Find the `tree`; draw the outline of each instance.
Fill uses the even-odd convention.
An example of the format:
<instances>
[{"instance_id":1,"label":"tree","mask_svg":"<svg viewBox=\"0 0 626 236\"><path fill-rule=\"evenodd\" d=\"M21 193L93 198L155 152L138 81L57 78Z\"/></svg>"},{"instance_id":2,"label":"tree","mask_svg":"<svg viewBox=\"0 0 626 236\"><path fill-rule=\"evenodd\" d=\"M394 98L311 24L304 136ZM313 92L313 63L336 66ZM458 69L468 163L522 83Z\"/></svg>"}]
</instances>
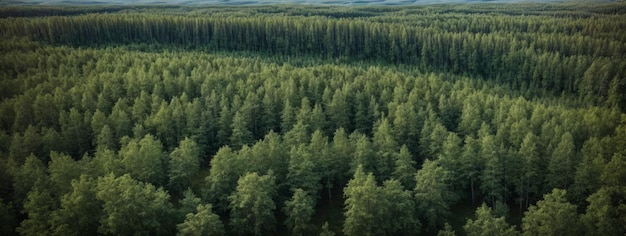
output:
<instances>
[{"instance_id":1,"label":"tree","mask_svg":"<svg viewBox=\"0 0 626 236\"><path fill-rule=\"evenodd\" d=\"M575 148L573 138L571 134L568 132L561 137L561 140L557 147L554 151L548 165L548 173L546 177L546 188L557 188L566 189L570 185L574 178L575 171L574 170L574 165L577 161L575 154Z\"/></svg>"},{"instance_id":2,"label":"tree","mask_svg":"<svg viewBox=\"0 0 626 236\"><path fill-rule=\"evenodd\" d=\"M248 173L237 180L237 187L235 192L228 198L230 202L230 222L233 232L240 235L252 234L255 235L262 235L272 231L275 227L274 211L276 207L273 198L276 191L276 187L274 177L271 172L266 175L260 176L256 172L252 173Z\"/></svg>"},{"instance_id":3,"label":"tree","mask_svg":"<svg viewBox=\"0 0 626 236\"><path fill-rule=\"evenodd\" d=\"M315 212L315 205L311 195L299 188L294 191L293 196L290 200L286 201L283 210L287 217L285 221L285 225L292 235L305 235L309 234L312 230L313 226L310 222L312 217Z\"/></svg>"},{"instance_id":4,"label":"tree","mask_svg":"<svg viewBox=\"0 0 626 236\"><path fill-rule=\"evenodd\" d=\"M94 145L95 145L97 149L115 149L117 145L116 146L114 138L112 132L108 125L105 125L100 131L94 140Z\"/></svg>"},{"instance_id":5,"label":"tree","mask_svg":"<svg viewBox=\"0 0 626 236\"><path fill-rule=\"evenodd\" d=\"M461 147L462 141L454 132L450 132L444 142L442 146L442 150L438 157L439 162L441 166L449 171L453 190L459 192L467 185L466 180L463 176L461 165L462 150Z\"/></svg>"},{"instance_id":6,"label":"tree","mask_svg":"<svg viewBox=\"0 0 626 236\"><path fill-rule=\"evenodd\" d=\"M475 214L475 220L468 219L466 224L463 227L466 232L468 236L486 236L517 235L520 234L516 231L514 226L511 226L506 222L504 217L498 217L493 214L491 208L488 207L483 203L481 207L477 208Z\"/></svg>"},{"instance_id":7,"label":"tree","mask_svg":"<svg viewBox=\"0 0 626 236\"><path fill-rule=\"evenodd\" d=\"M122 158L121 162L123 165L126 172L130 174L134 179L151 183L155 185L162 185L166 179L166 170L167 157L163 151L163 147L161 143L151 135L149 134L140 140L132 139L125 145L122 148L119 153Z\"/></svg>"},{"instance_id":8,"label":"tree","mask_svg":"<svg viewBox=\"0 0 626 236\"><path fill-rule=\"evenodd\" d=\"M455 236L456 234L456 233L448 223L445 223L444 228L444 229L439 231L437 234L437 236Z\"/></svg>"},{"instance_id":9,"label":"tree","mask_svg":"<svg viewBox=\"0 0 626 236\"><path fill-rule=\"evenodd\" d=\"M415 186L415 178L414 176L417 171L415 167L415 162L411 156L408 149L406 145L404 145L400 148L400 152L396 156L395 165L395 169L392 176L399 181L405 188L409 189Z\"/></svg>"},{"instance_id":10,"label":"tree","mask_svg":"<svg viewBox=\"0 0 626 236\"><path fill-rule=\"evenodd\" d=\"M599 190L587 198L589 205L584 215L580 217L585 226L587 235L624 235L626 232L626 225L623 223L626 222L626 202L624 198L626 195L626 187L606 187Z\"/></svg>"},{"instance_id":11,"label":"tree","mask_svg":"<svg viewBox=\"0 0 626 236\"><path fill-rule=\"evenodd\" d=\"M355 143L353 152L352 156L351 165L353 173L361 164L365 171L371 172L375 170L375 154L371 143L368 137L362 134L358 133L351 134L351 142Z\"/></svg>"},{"instance_id":12,"label":"tree","mask_svg":"<svg viewBox=\"0 0 626 236\"><path fill-rule=\"evenodd\" d=\"M491 205L495 205L496 201L504 201L507 194L507 189L504 183L506 173L505 170L505 161L503 157L504 156L500 151L501 149L497 146L494 135L487 135L482 138L480 154L484 160L485 165L482 177L482 182L481 186L485 195L489 198Z\"/></svg>"},{"instance_id":13,"label":"tree","mask_svg":"<svg viewBox=\"0 0 626 236\"><path fill-rule=\"evenodd\" d=\"M23 220L20 225L15 231L23 235L49 235L51 227L49 223L50 221L52 212L57 209L58 203L48 190L40 190L37 187L29 192L22 212L27 215L27 219Z\"/></svg>"},{"instance_id":14,"label":"tree","mask_svg":"<svg viewBox=\"0 0 626 236\"><path fill-rule=\"evenodd\" d=\"M377 235L384 234L384 229L376 227L381 224L378 217L377 219L378 214L382 209L381 201L379 191L374 178L373 174L366 175L363 170L363 166L359 165L356 170L353 178L344 189L344 194L346 198L344 212L345 219L343 231L345 235Z\"/></svg>"},{"instance_id":15,"label":"tree","mask_svg":"<svg viewBox=\"0 0 626 236\"><path fill-rule=\"evenodd\" d=\"M224 146L218 150L214 157L211 160L211 168L208 175L205 179L207 186L205 190L205 198L212 202L217 212L221 213L227 210L229 202L228 197L235 189L239 178L245 171L243 164L239 159L237 153L234 153L230 147Z\"/></svg>"},{"instance_id":16,"label":"tree","mask_svg":"<svg viewBox=\"0 0 626 236\"><path fill-rule=\"evenodd\" d=\"M337 162L333 168L337 171L337 175L339 186L343 186L348 180L350 175L350 161L353 154L354 148L352 144L348 138L343 128L338 128L335 132L333 139L331 150L333 160Z\"/></svg>"},{"instance_id":17,"label":"tree","mask_svg":"<svg viewBox=\"0 0 626 236\"><path fill-rule=\"evenodd\" d=\"M329 227L328 222L325 222L322 226L321 231L319 235L320 236L335 236L335 233L329 229Z\"/></svg>"},{"instance_id":18,"label":"tree","mask_svg":"<svg viewBox=\"0 0 626 236\"><path fill-rule=\"evenodd\" d=\"M309 143L308 149L309 153L315 153L316 167L316 171L323 183L323 187L326 188L329 200L332 200L331 191L334 181L338 179L337 175L340 168L338 168L341 163L341 160L336 158L331 151L330 145L328 143L328 138L322 134L321 130L316 130L312 135L310 145Z\"/></svg>"},{"instance_id":19,"label":"tree","mask_svg":"<svg viewBox=\"0 0 626 236\"><path fill-rule=\"evenodd\" d=\"M234 147L238 148L244 145L247 145L252 143L254 139L253 134L248 128L249 122L247 118L241 112L237 111L234 116L231 124L232 134L230 138L230 144Z\"/></svg>"},{"instance_id":20,"label":"tree","mask_svg":"<svg viewBox=\"0 0 626 236\"><path fill-rule=\"evenodd\" d=\"M32 189L46 189L50 189L51 185L50 180L48 176L46 168L43 162L36 157L32 155L27 157L22 166L16 169L15 173L12 173L14 182L13 181L13 186L15 193L15 199L18 200L18 204L23 204ZM32 197L42 195L39 193Z\"/></svg>"},{"instance_id":21,"label":"tree","mask_svg":"<svg viewBox=\"0 0 626 236\"><path fill-rule=\"evenodd\" d=\"M439 161L431 161L427 159L420 170L415 174L416 184L414 191L418 214L424 223L425 231L433 234L443 227L449 214L449 206L456 201L455 193L451 192L450 179L450 175L448 171L439 165Z\"/></svg>"},{"instance_id":22,"label":"tree","mask_svg":"<svg viewBox=\"0 0 626 236\"><path fill-rule=\"evenodd\" d=\"M386 118L381 119L375 124L373 137L372 139L372 143L376 152L375 164L374 167L376 171L375 174L380 180L384 180L388 179L391 175L393 171L393 167L395 158L394 157L397 152L399 148L392 131L391 126Z\"/></svg>"},{"instance_id":23,"label":"tree","mask_svg":"<svg viewBox=\"0 0 626 236\"><path fill-rule=\"evenodd\" d=\"M327 114L329 114L329 123L333 124L332 128L339 128L341 127L347 130L351 130L350 121L350 114L349 116L351 110L348 103L347 98L346 92L337 88L333 95L332 100L327 106L328 107Z\"/></svg>"},{"instance_id":24,"label":"tree","mask_svg":"<svg viewBox=\"0 0 626 236\"><path fill-rule=\"evenodd\" d=\"M74 236L85 235L95 235L98 231L99 221L102 214L102 202L96 199L96 181L92 178L82 174L79 179L75 179L71 181L71 191L61 197L60 209L52 213L51 227L53 235L70 235Z\"/></svg>"},{"instance_id":25,"label":"tree","mask_svg":"<svg viewBox=\"0 0 626 236\"><path fill-rule=\"evenodd\" d=\"M541 158L539 150L539 138L529 131L523 140L518 153L523 160L524 164L522 166L521 175L518 183L517 192L520 197L519 201L520 207L520 212L523 208L527 208L531 198L538 197L541 191L541 182L544 164Z\"/></svg>"},{"instance_id":26,"label":"tree","mask_svg":"<svg viewBox=\"0 0 626 236\"><path fill-rule=\"evenodd\" d=\"M316 165L313 161L311 154L304 145L301 145L297 148L295 147L291 149L286 182L289 186L291 191L295 191L297 189L301 189L311 196L317 196L322 186L320 185L321 176L315 171Z\"/></svg>"},{"instance_id":27,"label":"tree","mask_svg":"<svg viewBox=\"0 0 626 236\"><path fill-rule=\"evenodd\" d=\"M146 184L133 179L128 174L118 177L111 174L97 179L96 194L96 199L103 202L103 214L100 220L99 233L104 234L127 235L143 234L156 235L171 235L175 229L175 222L170 221L175 218L172 204L169 201L170 196L161 188L158 189L151 184Z\"/></svg>"},{"instance_id":28,"label":"tree","mask_svg":"<svg viewBox=\"0 0 626 236\"><path fill-rule=\"evenodd\" d=\"M473 138L470 136L466 136L465 139L464 145L462 149L461 160L460 159L461 165L461 178L465 179L469 182L470 186L470 193L472 205L475 203L475 193L478 183L480 177L481 171L484 165L479 155L480 149L480 144L477 139Z\"/></svg>"},{"instance_id":29,"label":"tree","mask_svg":"<svg viewBox=\"0 0 626 236\"><path fill-rule=\"evenodd\" d=\"M61 126L61 137L66 150L74 157L78 157L84 154L90 147L92 138L91 137L90 123L91 116L82 114L75 108L71 108L69 112L61 112L59 116L59 122ZM116 119L112 119L113 122L122 122Z\"/></svg>"},{"instance_id":30,"label":"tree","mask_svg":"<svg viewBox=\"0 0 626 236\"><path fill-rule=\"evenodd\" d=\"M212 204L199 204L196 209L196 213L188 213L185 217L184 222L177 225L178 231L177 235L182 236L216 236L225 235L224 226L219 217L219 216L212 212Z\"/></svg>"},{"instance_id":31,"label":"tree","mask_svg":"<svg viewBox=\"0 0 626 236\"><path fill-rule=\"evenodd\" d=\"M537 202L536 206L530 206L523 219L522 220L523 235L577 235L579 232L578 216L576 206L568 202L565 196L567 191L559 189L554 189L551 193L545 194L543 200Z\"/></svg>"},{"instance_id":32,"label":"tree","mask_svg":"<svg viewBox=\"0 0 626 236\"><path fill-rule=\"evenodd\" d=\"M80 163L75 161L70 157L66 155L59 154L55 152L50 152L50 160L48 167L48 171L50 176L50 180L53 184L55 188L55 193L61 196L67 193L71 190L71 186L72 180L79 178L83 171L81 169L86 163Z\"/></svg>"},{"instance_id":33,"label":"tree","mask_svg":"<svg viewBox=\"0 0 626 236\"><path fill-rule=\"evenodd\" d=\"M199 157L200 151L195 141L189 138L185 138L176 149L169 154L169 186L172 191L180 193L184 189L190 187L191 183L191 178L199 171L200 165L200 161Z\"/></svg>"},{"instance_id":34,"label":"tree","mask_svg":"<svg viewBox=\"0 0 626 236\"><path fill-rule=\"evenodd\" d=\"M383 200L384 206L382 215L377 217L382 224L380 227L385 230L385 234L390 235L418 235L421 229L421 224L416 216L415 207L415 203L411 191L405 189L398 180L392 179L384 182L381 191L381 199Z\"/></svg>"},{"instance_id":35,"label":"tree","mask_svg":"<svg viewBox=\"0 0 626 236\"><path fill-rule=\"evenodd\" d=\"M607 148L603 147L602 142L597 138L593 137L585 141L581 150L582 159L578 164L574 179L574 183L568 191L571 196L573 202L581 206L584 206L587 198L601 187L600 178L606 161L603 154L607 152Z\"/></svg>"},{"instance_id":36,"label":"tree","mask_svg":"<svg viewBox=\"0 0 626 236\"><path fill-rule=\"evenodd\" d=\"M189 188L183 193L183 197L179 202L180 207L179 207L178 211L180 218L180 220L176 222L178 222L183 221L186 215L190 213L194 214L198 212L196 212L196 208L201 204L202 200L196 196L190 188Z\"/></svg>"}]
</instances>

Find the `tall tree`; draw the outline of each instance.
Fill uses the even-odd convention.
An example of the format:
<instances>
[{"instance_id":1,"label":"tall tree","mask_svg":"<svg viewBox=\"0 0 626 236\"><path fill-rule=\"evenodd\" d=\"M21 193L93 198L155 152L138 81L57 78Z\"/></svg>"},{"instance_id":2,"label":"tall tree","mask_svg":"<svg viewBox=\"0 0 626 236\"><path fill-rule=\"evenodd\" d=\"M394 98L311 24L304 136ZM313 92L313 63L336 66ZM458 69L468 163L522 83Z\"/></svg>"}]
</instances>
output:
<instances>
[{"instance_id":1,"label":"tall tree","mask_svg":"<svg viewBox=\"0 0 626 236\"><path fill-rule=\"evenodd\" d=\"M234 116L231 124L232 134L230 138L230 143L233 147L238 148L244 145L248 145L252 143L254 139L253 134L248 127L249 125L249 121L242 112L237 111Z\"/></svg>"},{"instance_id":2,"label":"tall tree","mask_svg":"<svg viewBox=\"0 0 626 236\"><path fill-rule=\"evenodd\" d=\"M136 180L132 179L130 175L124 175L120 177L110 174L97 179L96 194L96 199L102 202L103 211L98 232L102 234L130 235L139 234L162 235L171 235L174 231L175 227L173 206L169 201L169 195L161 188L158 189L151 184L146 184Z\"/></svg>"},{"instance_id":3,"label":"tall tree","mask_svg":"<svg viewBox=\"0 0 626 236\"><path fill-rule=\"evenodd\" d=\"M398 180L392 179L384 182L381 191L381 196L384 206L382 211L382 215L377 217L381 223L379 227L385 230L385 234L390 235L415 235L420 233L421 225L417 217L416 218L415 203L411 191L405 189Z\"/></svg>"},{"instance_id":4,"label":"tall tree","mask_svg":"<svg viewBox=\"0 0 626 236\"><path fill-rule=\"evenodd\" d=\"M393 174L392 173L393 178L397 179L405 188L409 189L415 186L415 178L414 176L417 171L415 167L416 164L411 155L406 145L404 145L400 148L400 152L396 156L395 164L395 168Z\"/></svg>"},{"instance_id":5,"label":"tall tree","mask_svg":"<svg viewBox=\"0 0 626 236\"><path fill-rule=\"evenodd\" d=\"M575 171L574 170L575 166L574 165L577 161L573 137L568 131L561 138L560 142L552 154L551 158L548 165L548 173L546 177L546 189L556 188L567 189L571 184L574 178Z\"/></svg>"},{"instance_id":6,"label":"tall tree","mask_svg":"<svg viewBox=\"0 0 626 236\"><path fill-rule=\"evenodd\" d=\"M92 178L82 174L79 179L72 180L71 185L71 191L67 194L61 197L60 209L52 213L51 225L54 235L70 235L74 236L85 235L95 235L98 231L99 221L102 214L102 202L96 199L96 181Z\"/></svg>"},{"instance_id":7,"label":"tall tree","mask_svg":"<svg viewBox=\"0 0 626 236\"><path fill-rule=\"evenodd\" d=\"M438 161L434 161L426 160L423 164L422 168L415 174L416 184L414 191L416 204L416 208L420 217L423 222L425 232L434 234L443 227L450 213L449 208L456 200L456 194L451 191L449 171L440 166Z\"/></svg>"},{"instance_id":8,"label":"tall tree","mask_svg":"<svg viewBox=\"0 0 626 236\"><path fill-rule=\"evenodd\" d=\"M389 178L393 172L393 168L395 159L395 155L398 151L399 147L393 135L393 131L389 122L387 118L383 118L376 123L374 128L374 132L372 140L372 143L376 152L375 164L374 167L376 171L374 174L381 180L385 180Z\"/></svg>"},{"instance_id":9,"label":"tall tree","mask_svg":"<svg viewBox=\"0 0 626 236\"><path fill-rule=\"evenodd\" d=\"M559 189L554 189L551 193L545 194L543 200L539 201L536 206L530 206L523 219L522 220L523 235L575 235L580 233L576 206L568 202L565 196L567 191Z\"/></svg>"},{"instance_id":10,"label":"tall tree","mask_svg":"<svg viewBox=\"0 0 626 236\"><path fill-rule=\"evenodd\" d=\"M505 170L504 155L500 152L501 148L497 146L494 135L487 135L481 139L481 147L480 154L484 160L484 164L485 164L483 173L481 186L484 194L488 197L492 205L495 205L496 201L504 201L507 194L507 190L504 183L506 173Z\"/></svg>"},{"instance_id":11,"label":"tall tree","mask_svg":"<svg viewBox=\"0 0 626 236\"><path fill-rule=\"evenodd\" d=\"M483 159L479 156L480 150L480 144L478 140L469 136L465 136L465 143L462 149L461 160L461 178L466 179L469 183L470 193L472 205L476 202L476 191L478 187L481 172L484 166Z\"/></svg>"},{"instance_id":12,"label":"tall tree","mask_svg":"<svg viewBox=\"0 0 626 236\"><path fill-rule=\"evenodd\" d=\"M361 165L359 165L356 170L353 178L344 189L344 194L346 198L344 215L345 219L343 230L345 235L375 235L384 234L383 229L376 227L379 223L378 214L382 209L380 194L373 175L372 174L366 175Z\"/></svg>"},{"instance_id":13,"label":"tall tree","mask_svg":"<svg viewBox=\"0 0 626 236\"><path fill-rule=\"evenodd\" d=\"M522 167L517 185L517 193L520 197L519 200L520 212L523 208L527 208L530 201L537 200L541 191L542 182L541 182L543 170L545 165L542 160L540 154L538 137L529 131L523 140L518 153L523 160L524 163Z\"/></svg>"},{"instance_id":14,"label":"tall tree","mask_svg":"<svg viewBox=\"0 0 626 236\"><path fill-rule=\"evenodd\" d=\"M587 235L624 235L626 232L626 210L626 202L623 197L626 196L626 187L606 187L599 190L588 198L589 205L586 210L585 214L580 217L585 226Z\"/></svg>"},{"instance_id":15,"label":"tall tree","mask_svg":"<svg viewBox=\"0 0 626 236\"><path fill-rule=\"evenodd\" d=\"M230 202L230 224L234 234L245 235L249 234L256 235L262 235L272 231L275 227L274 211L276 207L273 199L276 192L276 186L273 174L271 172L266 175L260 176L256 172L249 173L241 177L237 182L237 187L235 192L228 198Z\"/></svg>"},{"instance_id":16,"label":"tall tree","mask_svg":"<svg viewBox=\"0 0 626 236\"><path fill-rule=\"evenodd\" d=\"M131 175L135 179L148 182L160 186L165 183L167 175L166 176L167 171L166 167L167 161L167 157L163 150L163 144L153 136L149 134L140 140L132 139L125 145L122 148L119 153L122 158L121 163L123 164L125 171Z\"/></svg>"},{"instance_id":17,"label":"tall tree","mask_svg":"<svg viewBox=\"0 0 626 236\"><path fill-rule=\"evenodd\" d=\"M312 155L304 145L300 145L298 148L294 147L289 153L290 157L288 167L288 172L286 182L290 186L291 191L295 191L297 189L301 189L311 196L317 196L322 186L320 185L321 178L320 174L316 172L316 162L314 162Z\"/></svg>"},{"instance_id":18,"label":"tall tree","mask_svg":"<svg viewBox=\"0 0 626 236\"><path fill-rule=\"evenodd\" d=\"M502 236L506 235L510 236L519 235L514 226L511 226L506 222L504 217L498 217L493 214L491 208L487 207L484 203L481 207L477 208L475 214L475 220L468 219L466 224L463 227L468 236Z\"/></svg>"},{"instance_id":19,"label":"tall tree","mask_svg":"<svg viewBox=\"0 0 626 236\"><path fill-rule=\"evenodd\" d=\"M177 235L182 236L220 236L225 234L224 226L219 217L219 216L212 212L212 204L199 204L196 209L196 213L188 213L185 217L185 221L177 225L178 231Z\"/></svg>"},{"instance_id":20,"label":"tall tree","mask_svg":"<svg viewBox=\"0 0 626 236\"><path fill-rule=\"evenodd\" d=\"M58 203L48 190L40 190L37 187L29 192L23 208L22 213L26 214L27 218L21 222L20 226L15 230L22 235L47 235L51 234L50 229L51 231L50 221L52 212L58 208Z\"/></svg>"},{"instance_id":21,"label":"tall tree","mask_svg":"<svg viewBox=\"0 0 626 236\"><path fill-rule=\"evenodd\" d=\"M169 184L170 190L180 193L184 189L190 187L191 183L191 178L199 171L200 165L200 161L199 157L200 151L195 141L189 138L186 138L181 141L179 146L170 153L169 158Z\"/></svg>"},{"instance_id":22,"label":"tall tree","mask_svg":"<svg viewBox=\"0 0 626 236\"><path fill-rule=\"evenodd\" d=\"M311 195L303 190L298 188L294 192L291 200L286 201L283 210L287 217L285 221L285 225L292 235L306 235L311 233L313 226L310 222L315 211L315 205Z\"/></svg>"}]
</instances>

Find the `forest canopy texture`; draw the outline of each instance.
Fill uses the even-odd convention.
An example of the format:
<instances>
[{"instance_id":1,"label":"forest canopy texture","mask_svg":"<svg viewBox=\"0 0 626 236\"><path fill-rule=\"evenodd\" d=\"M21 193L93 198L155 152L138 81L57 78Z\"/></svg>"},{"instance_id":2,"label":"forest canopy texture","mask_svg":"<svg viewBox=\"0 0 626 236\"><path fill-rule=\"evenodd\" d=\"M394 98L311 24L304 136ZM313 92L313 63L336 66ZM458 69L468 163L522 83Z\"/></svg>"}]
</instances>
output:
<instances>
[{"instance_id":1,"label":"forest canopy texture","mask_svg":"<svg viewBox=\"0 0 626 236\"><path fill-rule=\"evenodd\" d=\"M241 7L192 7L170 6L0 7L0 235L483 235L626 235L626 4L525 4L432 5L393 7L273 6Z\"/></svg>"}]
</instances>

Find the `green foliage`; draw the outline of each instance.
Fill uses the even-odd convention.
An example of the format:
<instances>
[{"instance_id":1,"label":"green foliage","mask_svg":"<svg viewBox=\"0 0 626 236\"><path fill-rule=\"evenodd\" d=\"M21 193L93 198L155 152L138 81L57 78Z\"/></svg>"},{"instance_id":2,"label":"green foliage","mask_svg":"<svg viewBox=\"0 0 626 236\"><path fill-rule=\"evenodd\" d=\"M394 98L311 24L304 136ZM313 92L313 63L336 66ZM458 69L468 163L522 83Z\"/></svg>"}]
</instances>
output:
<instances>
[{"instance_id":1,"label":"green foliage","mask_svg":"<svg viewBox=\"0 0 626 236\"><path fill-rule=\"evenodd\" d=\"M125 145L124 144L119 153L123 167L124 165L125 172L129 173L134 179L151 183L158 186L162 185L166 177L166 165L167 157L163 152L163 147L161 143L151 135L147 135L140 140L132 139Z\"/></svg>"},{"instance_id":2,"label":"green foliage","mask_svg":"<svg viewBox=\"0 0 626 236\"><path fill-rule=\"evenodd\" d=\"M335 236L335 233L330 230L328 224L328 222L325 222L322 227L319 236Z\"/></svg>"},{"instance_id":3,"label":"green foliage","mask_svg":"<svg viewBox=\"0 0 626 236\"><path fill-rule=\"evenodd\" d=\"M230 206L230 225L234 234L244 234L263 235L264 233L271 232L275 227L275 219L273 211L276 207L273 198L276 192L275 180L272 173L260 177L256 172L249 173L241 177L237 182L237 187L235 192L229 196Z\"/></svg>"},{"instance_id":4,"label":"green foliage","mask_svg":"<svg viewBox=\"0 0 626 236\"><path fill-rule=\"evenodd\" d=\"M626 232L626 228L623 223L626 219L626 203L623 197L626 193L626 188L622 187L613 187L611 188L602 188L588 198L589 205L585 214L581 216L581 220L584 224L586 228L586 233L590 235L621 235Z\"/></svg>"},{"instance_id":5,"label":"green foliage","mask_svg":"<svg viewBox=\"0 0 626 236\"><path fill-rule=\"evenodd\" d=\"M415 179L414 175L417 171L415 167L415 162L411 156L407 147L403 145L400 150L400 152L396 155L395 164L395 169L392 176L399 181L400 181L403 186L408 189L412 188L415 184Z\"/></svg>"},{"instance_id":6,"label":"green foliage","mask_svg":"<svg viewBox=\"0 0 626 236\"><path fill-rule=\"evenodd\" d=\"M184 222L177 225L178 231L177 235L192 236L216 236L225 235L224 226L220 219L217 215L212 212L212 206L209 204L205 205L199 204L196 209L197 213L188 213L185 218Z\"/></svg>"},{"instance_id":7,"label":"green foliage","mask_svg":"<svg viewBox=\"0 0 626 236\"><path fill-rule=\"evenodd\" d=\"M381 212L384 206L382 205L379 190L372 174L367 175L363 172L363 168L359 165L352 180L350 180L347 186L344 190L344 194L346 198L345 205L345 220L343 229L344 235L373 235L384 234L383 228L375 227L382 223L378 217L378 212Z\"/></svg>"},{"instance_id":8,"label":"green foliage","mask_svg":"<svg viewBox=\"0 0 626 236\"><path fill-rule=\"evenodd\" d=\"M468 236L481 235L487 236L488 235L496 236L497 235L518 235L519 233L515 230L514 226L511 226L506 222L504 217L498 217L492 213L491 208L487 207L484 203L481 207L477 208L475 215L475 220L469 219L463 227Z\"/></svg>"},{"instance_id":9,"label":"green foliage","mask_svg":"<svg viewBox=\"0 0 626 236\"><path fill-rule=\"evenodd\" d=\"M321 234L331 234L342 226L347 235L454 234L456 208L486 201L494 210L483 209L471 223L483 233L511 234L499 216L524 211L533 204L523 223L524 234L623 234L623 187L625 179L626 109L624 3L599 3L439 5L338 7L316 6L192 7L174 6L94 7L13 6L0 9L0 183L2 221L1 234L93 235L98 234L200 234L315 234L322 221L328 221ZM566 214L555 222L544 219L558 209ZM567 188L567 194L556 192L537 202L554 188ZM564 201L565 195L580 208L574 209ZM576 212L584 214L576 225ZM345 204L343 216L336 207Z\"/></svg>"},{"instance_id":10,"label":"green foliage","mask_svg":"<svg viewBox=\"0 0 626 236\"><path fill-rule=\"evenodd\" d=\"M71 185L72 190L61 198L60 209L53 212L51 222L54 235L72 235L97 234L98 230L100 217L102 216L102 202L96 198L96 190L97 182L92 178L82 174L79 179L72 180Z\"/></svg>"},{"instance_id":11,"label":"green foliage","mask_svg":"<svg viewBox=\"0 0 626 236\"><path fill-rule=\"evenodd\" d=\"M424 225L425 232L434 233L444 226L450 213L450 205L454 203L457 198L451 190L451 179L449 171L440 166L439 161L434 161L426 160L423 164L422 168L415 175L416 185L414 191L417 212Z\"/></svg>"},{"instance_id":12,"label":"green foliage","mask_svg":"<svg viewBox=\"0 0 626 236\"><path fill-rule=\"evenodd\" d=\"M537 206L531 206L525 214L523 220L522 229L524 235L556 235L563 234L574 235L579 233L580 228L578 223L579 217L577 213L577 206L570 204L565 197L566 190L554 189L551 193L544 195L543 200L537 202Z\"/></svg>"},{"instance_id":13,"label":"green foliage","mask_svg":"<svg viewBox=\"0 0 626 236\"><path fill-rule=\"evenodd\" d=\"M102 202L103 211L98 232L102 234L130 235L141 234L164 235L172 234L174 231L175 222L172 221L174 214L172 205L169 201L169 195L161 188L157 188L150 184L146 184L133 179L128 174L118 177L111 174L97 179L96 194L96 199Z\"/></svg>"},{"instance_id":14,"label":"green foliage","mask_svg":"<svg viewBox=\"0 0 626 236\"><path fill-rule=\"evenodd\" d=\"M51 228L49 224L52 211L58 207L58 204L49 191L45 190L33 189L28 194L22 213L26 214L28 218L21 222L19 227L15 230L22 235L49 235Z\"/></svg>"},{"instance_id":15,"label":"green foliage","mask_svg":"<svg viewBox=\"0 0 626 236\"><path fill-rule=\"evenodd\" d=\"M314 207L315 207L314 202L312 198L308 193L301 189L295 189L293 196L291 200L285 202L285 206L283 210L287 216L287 220L285 222L286 227L288 228L292 235L305 235L309 234L312 230L313 226L310 222L312 217L315 212Z\"/></svg>"},{"instance_id":16,"label":"green foliage","mask_svg":"<svg viewBox=\"0 0 626 236\"><path fill-rule=\"evenodd\" d=\"M186 188L190 187L191 181L191 177L195 176L200 167L200 151L196 142L191 139L187 138L180 142L180 145L169 154L169 186L172 191L179 192Z\"/></svg>"}]
</instances>

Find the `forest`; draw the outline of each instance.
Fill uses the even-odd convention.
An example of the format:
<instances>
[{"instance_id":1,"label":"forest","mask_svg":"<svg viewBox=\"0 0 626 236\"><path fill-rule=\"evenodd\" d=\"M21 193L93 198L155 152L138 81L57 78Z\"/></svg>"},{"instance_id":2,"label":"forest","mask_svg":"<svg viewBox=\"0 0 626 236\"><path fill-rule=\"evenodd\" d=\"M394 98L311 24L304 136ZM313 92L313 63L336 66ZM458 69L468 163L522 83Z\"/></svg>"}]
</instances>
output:
<instances>
[{"instance_id":1,"label":"forest","mask_svg":"<svg viewBox=\"0 0 626 236\"><path fill-rule=\"evenodd\" d=\"M417 5L413 6L328 6L302 5L226 6L0 6L0 235L552 235L626 235L626 2L608 3L548 3Z\"/></svg>"}]
</instances>

